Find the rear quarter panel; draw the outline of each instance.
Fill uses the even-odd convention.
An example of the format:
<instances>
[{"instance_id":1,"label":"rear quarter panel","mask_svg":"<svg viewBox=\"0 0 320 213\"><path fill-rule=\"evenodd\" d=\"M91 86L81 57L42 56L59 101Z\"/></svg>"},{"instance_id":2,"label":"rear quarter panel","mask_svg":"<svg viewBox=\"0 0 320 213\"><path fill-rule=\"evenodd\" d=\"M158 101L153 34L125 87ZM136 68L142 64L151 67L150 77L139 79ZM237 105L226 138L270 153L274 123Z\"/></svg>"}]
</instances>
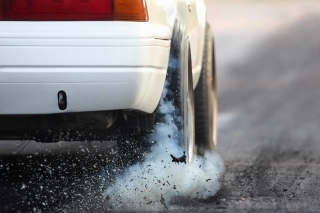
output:
<instances>
[{"instance_id":1,"label":"rear quarter panel","mask_svg":"<svg viewBox=\"0 0 320 213\"><path fill-rule=\"evenodd\" d=\"M171 36L173 31L175 20L177 19L185 25L186 33L189 39L192 57L193 74L193 78L194 86L195 88L200 76L204 43L206 20L206 8L203 0L148 0L146 1L149 14L149 22L155 24L166 26L171 33Z\"/></svg>"}]
</instances>

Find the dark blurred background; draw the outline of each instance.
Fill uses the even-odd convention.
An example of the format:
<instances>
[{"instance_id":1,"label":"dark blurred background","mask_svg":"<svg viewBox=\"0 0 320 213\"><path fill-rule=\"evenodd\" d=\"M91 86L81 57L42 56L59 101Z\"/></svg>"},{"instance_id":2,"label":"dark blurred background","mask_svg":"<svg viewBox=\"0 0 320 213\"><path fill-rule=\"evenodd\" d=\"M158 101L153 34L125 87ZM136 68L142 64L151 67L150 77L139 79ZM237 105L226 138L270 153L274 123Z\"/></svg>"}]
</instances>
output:
<instances>
[{"instance_id":1,"label":"dark blurred background","mask_svg":"<svg viewBox=\"0 0 320 213\"><path fill-rule=\"evenodd\" d=\"M273 0L206 0L209 20L214 30L215 37L218 83L219 105L219 122L218 151L225 160L227 169L223 181L222 188L215 201L219 203L215 208L221 211L278 212L319 212L320 206L320 96L320 5L318 1L296 0L277 1Z\"/></svg>"}]
</instances>

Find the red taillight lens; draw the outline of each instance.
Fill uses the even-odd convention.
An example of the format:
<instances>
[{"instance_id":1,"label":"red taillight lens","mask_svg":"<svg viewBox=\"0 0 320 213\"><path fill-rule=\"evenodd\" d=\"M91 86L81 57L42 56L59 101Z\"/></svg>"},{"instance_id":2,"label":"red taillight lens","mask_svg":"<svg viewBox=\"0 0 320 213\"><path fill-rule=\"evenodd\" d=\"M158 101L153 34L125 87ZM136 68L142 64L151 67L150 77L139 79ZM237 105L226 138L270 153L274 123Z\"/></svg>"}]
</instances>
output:
<instances>
[{"instance_id":1,"label":"red taillight lens","mask_svg":"<svg viewBox=\"0 0 320 213\"><path fill-rule=\"evenodd\" d=\"M147 21L147 14L144 2L144 0L0 0L0 20L17 21L88 21L111 20Z\"/></svg>"},{"instance_id":2,"label":"red taillight lens","mask_svg":"<svg viewBox=\"0 0 320 213\"><path fill-rule=\"evenodd\" d=\"M3 2L4 1L0 0L0 21L3 20L3 12L4 14L3 6Z\"/></svg>"},{"instance_id":3,"label":"red taillight lens","mask_svg":"<svg viewBox=\"0 0 320 213\"><path fill-rule=\"evenodd\" d=\"M114 18L117 20L131 20L142 21L146 20L146 9L144 4L144 0L114 0Z\"/></svg>"},{"instance_id":4,"label":"red taillight lens","mask_svg":"<svg viewBox=\"0 0 320 213\"><path fill-rule=\"evenodd\" d=\"M112 0L5 0L5 20L35 20L39 21L46 20L112 20L113 16L113 9Z\"/></svg>"}]
</instances>

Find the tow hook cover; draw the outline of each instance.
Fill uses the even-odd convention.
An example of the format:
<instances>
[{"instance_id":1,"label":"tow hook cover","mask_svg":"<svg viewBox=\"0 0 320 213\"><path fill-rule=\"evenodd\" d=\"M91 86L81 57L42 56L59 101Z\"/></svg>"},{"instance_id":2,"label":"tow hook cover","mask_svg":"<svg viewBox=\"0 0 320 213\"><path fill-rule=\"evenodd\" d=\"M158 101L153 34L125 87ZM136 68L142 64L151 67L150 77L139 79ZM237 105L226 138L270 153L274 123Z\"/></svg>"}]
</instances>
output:
<instances>
[{"instance_id":1,"label":"tow hook cover","mask_svg":"<svg viewBox=\"0 0 320 213\"><path fill-rule=\"evenodd\" d=\"M59 91L58 96L58 105L60 110L66 110L67 106L67 96L65 92L63 91Z\"/></svg>"}]
</instances>

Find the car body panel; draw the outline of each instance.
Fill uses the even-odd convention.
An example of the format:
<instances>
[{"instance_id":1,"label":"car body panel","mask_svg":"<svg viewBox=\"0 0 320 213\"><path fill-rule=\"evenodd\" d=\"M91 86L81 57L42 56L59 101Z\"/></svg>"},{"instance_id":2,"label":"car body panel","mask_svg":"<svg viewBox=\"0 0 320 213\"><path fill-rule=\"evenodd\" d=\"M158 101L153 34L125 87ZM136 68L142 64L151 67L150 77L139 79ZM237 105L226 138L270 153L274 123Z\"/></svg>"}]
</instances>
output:
<instances>
[{"instance_id":1,"label":"car body panel","mask_svg":"<svg viewBox=\"0 0 320 213\"><path fill-rule=\"evenodd\" d=\"M170 42L175 25L175 20L179 20L184 25L185 33L189 38L192 55L194 88L200 75L204 39L205 23L205 7L202 0L145 0L148 11L148 22L108 21L63 21L43 22L27 21L0 21L0 114L43 114L125 109L133 109L148 113L153 112L157 106L163 89L170 52ZM67 109L63 111L59 110L57 102L57 93L62 90L67 93L68 103Z\"/></svg>"}]
</instances>

